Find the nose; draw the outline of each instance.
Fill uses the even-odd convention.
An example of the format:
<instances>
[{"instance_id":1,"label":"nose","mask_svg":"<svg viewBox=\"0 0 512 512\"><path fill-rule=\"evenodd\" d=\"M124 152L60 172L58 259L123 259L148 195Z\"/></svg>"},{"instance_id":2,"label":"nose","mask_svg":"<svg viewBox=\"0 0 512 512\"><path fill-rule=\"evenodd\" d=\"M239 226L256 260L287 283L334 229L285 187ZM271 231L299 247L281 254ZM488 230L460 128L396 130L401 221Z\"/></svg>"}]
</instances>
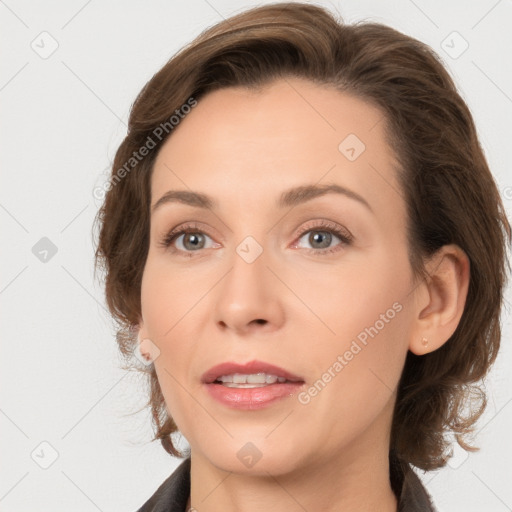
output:
<instances>
[{"instance_id":1,"label":"nose","mask_svg":"<svg viewBox=\"0 0 512 512\"><path fill-rule=\"evenodd\" d=\"M235 252L231 260L232 266L217 288L217 292L215 308L215 323L222 331L231 330L238 335L250 334L252 332L270 332L281 328L284 318L284 311L282 297L285 292L284 287L275 274L267 265L270 263L265 250L251 263Z\"/></svg>"}]
</instances>

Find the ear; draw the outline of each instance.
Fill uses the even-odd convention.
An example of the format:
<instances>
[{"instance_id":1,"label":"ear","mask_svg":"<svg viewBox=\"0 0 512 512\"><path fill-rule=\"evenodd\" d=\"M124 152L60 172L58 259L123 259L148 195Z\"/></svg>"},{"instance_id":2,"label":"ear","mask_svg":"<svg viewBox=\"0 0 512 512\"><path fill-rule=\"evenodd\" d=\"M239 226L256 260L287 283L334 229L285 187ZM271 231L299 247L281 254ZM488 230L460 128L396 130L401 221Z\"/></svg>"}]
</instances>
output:
<instances>
[{"instance_id":1,"label":"ear","mask_svg":"<svg viewBox=\"0 0 512 512\"><path fill-rule=\"evenodd\" d=\"M138 324L133 326L133 330L137 333L137 342L138 346L136 350L138 349L146 361L151 361L151 343L148 336L147 330L144 325L144 323L141 319Z\"/></svg>"},{"instance_id":2,"label":"ear","mask_svg":"<svg viewBox=\"0 0 512 512\"><path fill-rule=\"evenodd\" d=\"M148 333L143 320L141 319L138 323L138 324L134 326L135 331L138 333L138 338L139 342L146 338L148 338Z\"/></svg>"},{"instance_id":3,"label":"ear","mask_svg":"<svg viewBox=\"0 0 512 512\"><path fill-rule=\"evenodd\" d=\"M432 257L427 264L428 276L415 290L415 307L409 350L417 355L423 355L436 350L446 343L455 331L463 313L468 291L470 275L470 266L469 259L464 251L456 245L452 244L441 247Z\"/></svg>"}]
</instances>

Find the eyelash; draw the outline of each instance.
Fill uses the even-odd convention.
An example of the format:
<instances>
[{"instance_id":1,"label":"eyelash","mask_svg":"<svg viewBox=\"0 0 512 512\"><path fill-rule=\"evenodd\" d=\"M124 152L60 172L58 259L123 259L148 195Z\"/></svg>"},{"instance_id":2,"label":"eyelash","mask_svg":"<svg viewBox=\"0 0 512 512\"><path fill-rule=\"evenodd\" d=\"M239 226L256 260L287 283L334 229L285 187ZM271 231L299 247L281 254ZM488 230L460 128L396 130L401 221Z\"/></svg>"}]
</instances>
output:
<instances>
[{"instance_id":1,"label":"eyelash","mask_svg":"<svg viewBox=\"0 0 512 512\"><path fill-rule=\"evenodd\" d=\"M317 249L305 249L309 252L322 255L335 252L342 249L339 247L344 245L349 246L353 240L353 236L346 230L329 221L323 220L316 224L305 226L296 236L298 242L303 235L311 231L326 232L333 234L341 240L341 243L331 248ZM201 252L199 251L183 251L170 246L180 235L189 233L210 235L202 230L196 223L189 223L179 227L166 234L159 243L159 246L169 249L176 253L183 253L183 257L195 257L194 252Z\"/></svg>"}]
</instances>

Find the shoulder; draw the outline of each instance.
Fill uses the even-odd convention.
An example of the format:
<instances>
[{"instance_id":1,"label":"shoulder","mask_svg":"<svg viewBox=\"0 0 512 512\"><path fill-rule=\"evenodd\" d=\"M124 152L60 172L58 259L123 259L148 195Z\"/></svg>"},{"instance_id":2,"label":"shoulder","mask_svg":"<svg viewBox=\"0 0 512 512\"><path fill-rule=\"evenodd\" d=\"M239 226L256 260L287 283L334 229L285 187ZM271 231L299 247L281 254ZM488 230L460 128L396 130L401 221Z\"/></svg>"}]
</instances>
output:
<instances>
[{"instance_id":1,"label":"shoulder","mask_svg":"<svg viewBox=\"0 0 512 512\"><path fill-rule=\"evenodd\" d=\"M186 458L175 470L157 489L154 493L136 512L185 512L186 505L190 494L190 458Z\"/></svg>"}]
</instances>

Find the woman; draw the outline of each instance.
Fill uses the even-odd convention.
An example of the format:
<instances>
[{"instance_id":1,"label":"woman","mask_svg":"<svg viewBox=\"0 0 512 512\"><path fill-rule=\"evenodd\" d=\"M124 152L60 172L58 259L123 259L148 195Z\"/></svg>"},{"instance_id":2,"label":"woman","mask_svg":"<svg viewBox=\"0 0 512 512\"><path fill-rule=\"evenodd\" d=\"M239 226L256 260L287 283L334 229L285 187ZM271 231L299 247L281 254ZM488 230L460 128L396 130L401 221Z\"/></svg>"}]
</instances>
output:
<instances>
[{"instance_id":1,"label":"woman","mask_svg":"<svg viewBox=\"0 0 512 512\"><path fill-rule=\"evenodd\" d=\"M108 308L121 323L118 339L121 351L129 358L135 352L148 373L156 437L168 453L187 458L139 510L143 511L292 510L435 511L432 500L410 466L429 471L446 465L450 445L446 433L454 433L461 447L474 451L465 438L485 408L486 397L477 385L495 359L500 342L499 318L506 279L506 246L512 234L496 186L481 149L470 112L435 54L423 44L381 24L344 25L320 7L293 2L252 9L213 26L170 60L144 87L132 107L127 135L116 153L109 189L99 215L101 232L96 257L105 270ZM181 455L175 444L178 431L188 440L190 451Z\"/></svg>"}]
</instances>

